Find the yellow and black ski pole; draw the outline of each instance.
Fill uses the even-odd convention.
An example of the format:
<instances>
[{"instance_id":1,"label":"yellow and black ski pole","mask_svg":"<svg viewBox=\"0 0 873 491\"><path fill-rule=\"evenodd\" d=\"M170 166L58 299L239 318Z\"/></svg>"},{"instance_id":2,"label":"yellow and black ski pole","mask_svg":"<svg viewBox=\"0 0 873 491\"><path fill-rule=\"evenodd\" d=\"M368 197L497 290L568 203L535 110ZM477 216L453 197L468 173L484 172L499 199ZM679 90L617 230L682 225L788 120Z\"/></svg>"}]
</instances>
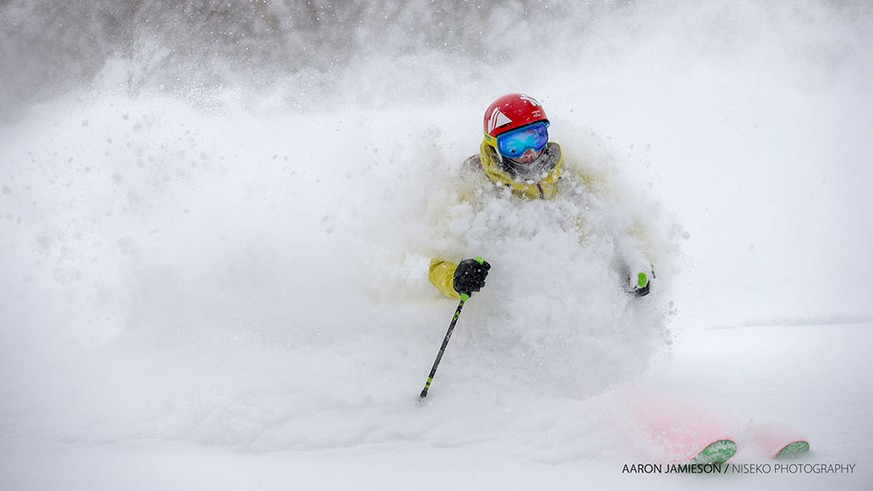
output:
<instances>
[{"instance_id":1,"label":"yellow and black ski pole","mask_svg":"<svg viewBox=\"0 0 873 491\"><path fill-rule=\"evenodd\" d=\"M465 293L460 293L460 301L453 317L431 370L424 387L420 394L420 400L423 400L427 395L428 391L449 341L462 309L465 303L469 299L469 295Z\"/></svg>"}]
</instances>

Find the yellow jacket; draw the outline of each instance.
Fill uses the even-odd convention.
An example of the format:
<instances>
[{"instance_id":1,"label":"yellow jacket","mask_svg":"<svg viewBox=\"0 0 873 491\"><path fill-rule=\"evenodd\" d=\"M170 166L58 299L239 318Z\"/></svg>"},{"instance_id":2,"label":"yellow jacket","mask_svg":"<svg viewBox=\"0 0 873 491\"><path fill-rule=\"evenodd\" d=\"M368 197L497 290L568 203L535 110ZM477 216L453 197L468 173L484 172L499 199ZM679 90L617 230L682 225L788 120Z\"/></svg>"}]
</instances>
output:
<instances>
[{"instance_id":1,"label":"yellow jacket","mask_svg":"<svg viewBox=\"0 0 873 491\"><path fill-rule=\"evenodd\" d=\"M453 299L460 299L460 294L453 288L453 279L455 271L458 265L455 263L442 258L432 258L430 264L428 277L430 282L441 292L446 296Z\"/></svg>"},{"instance_id":2,"label":"yellow jacket","mask_svg":"<svg viewBox=\"0 0 873 491\"><path fill-rule=\"evenodd\" d=\"M550 199L556 196L558 190L557 181L561 178L563 159L561 148L557 143L549 142L545 151L547 157L554 160L554 164L544 178L537 182L516 180L505 170L495 149L483 139L480 148L478 163L473 156L468 161L478 165L485 174L492 182L509 187L516 195L530 199ZM458 264L440 257L431 258L428 279L435 287L446 296L453 299L461 298L453 286L453 277Z\"/></svg>"},{"instance_id":3,"label":"yellow jacket","mask_svg":"<svg viewBox=\"0 0 873 491\"><path fill-rule=\"evenodd\" d=\"M551 168L542 180L535 182L528 180L523 181L512 177L503 167L500 157L494 148L488 145L484 139L480 146L479 163L486 176L494 183L510 187L515 194L530 199L537 199L541 198L552 199L557 193L557 182L561 177L563 169L563 158L561 148L557 143L549 142L545 150L547 158L552 160Z\"/></svg>"}]
</instances>

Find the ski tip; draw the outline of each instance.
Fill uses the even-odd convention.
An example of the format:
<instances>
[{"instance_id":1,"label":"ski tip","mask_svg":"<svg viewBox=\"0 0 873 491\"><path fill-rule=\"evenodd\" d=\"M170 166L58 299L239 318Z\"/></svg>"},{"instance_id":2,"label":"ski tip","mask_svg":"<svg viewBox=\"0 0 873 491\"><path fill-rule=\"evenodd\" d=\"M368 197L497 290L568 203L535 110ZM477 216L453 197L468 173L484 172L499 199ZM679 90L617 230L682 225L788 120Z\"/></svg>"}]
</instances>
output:
<instances>
[{"instance_id":1,"label":"ski tip","mask_svg":"<svg viewBox=\"0 0 873 491\"><path fill-rule=\"evenodd\" d=\"M810 450L810 446L808 442L804 440L797 440L786 445L775 454L774 459L788 459L796 457L806 453Z\"/></svg>"},{"instance_id":2,"label":"ski tip","mask_svg":"<svg viewBox=\"0 0 873 491\"><path fill-rule=\"evenodd\" d=\"M712 442L703 449L692 459L692 463L697 464L707 464L714 463L721 464L733 457L737 450L737 445L733 440L727 439L723 439Z\"/></svg>"}]
</instances>

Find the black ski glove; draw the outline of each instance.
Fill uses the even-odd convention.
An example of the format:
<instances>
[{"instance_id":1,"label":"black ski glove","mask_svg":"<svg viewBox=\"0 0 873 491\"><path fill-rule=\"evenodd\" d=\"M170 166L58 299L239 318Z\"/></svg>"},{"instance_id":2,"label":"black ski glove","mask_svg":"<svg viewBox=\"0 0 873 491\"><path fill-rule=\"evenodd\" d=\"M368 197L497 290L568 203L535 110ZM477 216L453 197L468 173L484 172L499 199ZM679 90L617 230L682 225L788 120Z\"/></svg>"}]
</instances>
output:
<instances>
[{"instance_id":1,"label":"black ski glove","mask_svg":"<svg viewBox=\"0 0 873 491\"><path fill-rule=\"evenodd\" d=\"M487 261L478 258L476 259L466 259L461 261L455 271L453 278L453 288L460 294L465 294L469 296L472 292L478 292L485 284L485 279L491 266Z\"/></svg>"},{"instance_id":2,"label":"black ski glove","mask_svg":"<svg viewBox=\"0 0 873 491\"><path fill-rule=\"evenodd\" d=\"M631 292L637 297L642 297L648 295L650 292L650 286L651 282L648 282L644 287L635 289Z\"/></svg>"}]
</instances>

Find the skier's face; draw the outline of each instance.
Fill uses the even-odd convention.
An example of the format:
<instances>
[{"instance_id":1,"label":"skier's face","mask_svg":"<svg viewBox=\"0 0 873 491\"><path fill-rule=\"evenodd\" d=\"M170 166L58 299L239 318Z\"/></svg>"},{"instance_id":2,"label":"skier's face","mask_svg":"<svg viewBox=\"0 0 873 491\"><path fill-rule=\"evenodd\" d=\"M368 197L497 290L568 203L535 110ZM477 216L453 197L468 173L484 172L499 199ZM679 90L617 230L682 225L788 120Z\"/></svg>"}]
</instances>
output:
<instances>
[{"instance_id":1,"label":"skier's face","mask_svg":"<svg viewBox=\"0 0 873 491\"><path fill-rule=\"evenodd\" d=\"M513 159L515 161L521 164L528 165L532 163L542 154L542 150L537 151L532 148L528 148L520 157Z\"/></svg>"}]
</instances>

